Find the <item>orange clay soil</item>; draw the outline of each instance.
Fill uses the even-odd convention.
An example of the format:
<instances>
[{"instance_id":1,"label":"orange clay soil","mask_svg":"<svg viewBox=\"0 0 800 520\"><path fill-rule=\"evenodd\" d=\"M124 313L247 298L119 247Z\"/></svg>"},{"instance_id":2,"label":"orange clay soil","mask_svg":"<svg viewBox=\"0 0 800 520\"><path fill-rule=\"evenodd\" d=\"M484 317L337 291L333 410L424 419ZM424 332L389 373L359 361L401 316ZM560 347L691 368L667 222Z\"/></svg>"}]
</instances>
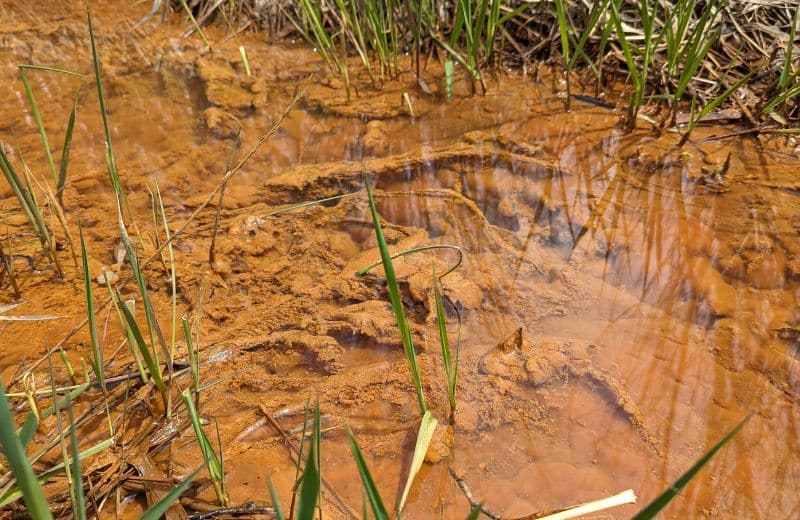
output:
<instances>
[{"instance_id":1,"label":"orange clay soil","mask_svg":"<svg viewBox=\"0 0 800 520\"><path fill-rule=\"evenodd\" d=\"M324 490L324 509L333 519L361 509L363 492L347 445L344 424L355 431L388 507L402 493L420 417L380 267L361 277L355 273L379 258L363 186L363 172L372 174L383 224L392 252L429 244L454 244L465 250L464 262L443 280L452 342L462 315L458 412L450 423L432 299L432 269L442 272L459 258L453 250L439 249L396 259L396 268L417 347L428 402L441 425L407 503L407 518L463 518L470 505L447 471L450 466L488 507L509 519L604 497L633 487L641 503L610 510L604 518L626 518L666 487L750 410L755 415L745 429L669 507L669 517L786 518L798 514L800 480L798 382L800 239L799 160L784 151L791 143L707 138L737 129L700 127L682 149L675 134L655 135L643 125L631 136L620 133L617 112L575 101L567 114L545 70L538 79L502 74L491 81L488 95L471 97L461 77L452 102L444 100L438 66L431 61L423 77L434 93L423 94L410 71L376 89L352 69L357 94L349 102L339 81L330 78L317 56L300 44L267 45L259 33L242 34L254 73L246 77L234 42L213 27L207 29L215 50L206 51L198 37L181 38L180 16L133 25L150 7L117 1L93 5L116 157L136 221L142 259L157 246L148 190L157 181L174 233L219 183L240 130L240 159L275 122L297 92L304 95L277 132L226 187L213 265L208 260L216 198L173 244L177 273L177 313L198 320L203 384L221 380L201 395L201 415L220 427L231 504L269 504L268 475L288 508L295 469L288 450L267 415L288 431L302 425L304 404L319 397L323 417L322 472L333 490ZM69 109L77 91L79 106L64 205L72 236L84 227L93 278L127 279L130 267L119 263L116 208L105 167L102 128L93 83L50 72L28 72L58 162ZM15 65L28 62L92 73L83 2L27 2L0 1L1 139L20 172L22 154L37 179L50 175ZM20 376L86 316L83 282L61 227L53 220L66 279L57 280L8 186L0 186L0 233L13 258L25 304L6 315L56 313L64 318L45 322L0 322L0 373L11 392L25 389ZM133 379L112 384L111 405L117 428L116 447L83 464L100 497L123 479L121 513L132 518L160 490L157 484L134 477L181 478L203 461L184 412L166 422L157 392ZM104 307L97 319L110 377L136 372L115 314ZM171 337L169 257L146 266L145 275L167 343ZM87 447L108 435L98 390L83 394L79 411L90 417L80 436ZM76 370L90 349L86 328L67 339L63 347ZM184 507L213 506L213 490L202 477ZM269 216L279 206L358 191L345 199ZM46 362L26 381L40 390L50 388ZM118 287L136 301L137 316L145 323L135 283ZM44 422L32 451L42 449L54 423ZM0 304L15 301L7 276L3 277ZM54 504L66 504L63 485L50 486ZM176 370L187 365L179 327ZM55 358L57 383L70 384L62 363ZM173 379L176 391L192 384L186 371ZM114 495L103 506L103 517L115 515ZM108 290L94 280L96 298L105 300ZM61 452L54 448L43 460L57 462ZM28 404L17 398L20 415Z\"/></svg>"}]
</instances>

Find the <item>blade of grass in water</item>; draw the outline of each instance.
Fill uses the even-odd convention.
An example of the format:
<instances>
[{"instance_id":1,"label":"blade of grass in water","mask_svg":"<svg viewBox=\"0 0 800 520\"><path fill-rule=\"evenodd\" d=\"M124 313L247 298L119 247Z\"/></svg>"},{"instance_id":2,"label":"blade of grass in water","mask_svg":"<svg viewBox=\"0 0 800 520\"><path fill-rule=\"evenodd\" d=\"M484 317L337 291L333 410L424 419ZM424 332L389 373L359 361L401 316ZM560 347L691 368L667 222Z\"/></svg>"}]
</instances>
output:
<instances>
[{"instance_id":1,"label":"blade of grass in water","mask_svg":"<svg viewBox=\"0 0 800 520\"><path fill-rule=\"evenodd\" d=\"M463 249L458 246L447 244L433 244L435 245L420 246L392 254L391 259L423 251L435 249L451 249L457 251L459 254L459 258L457 262L440 276L437 278L441 280L460 266L463 261L464 253ZM356 272L356 275L362 276L376 267L381 265L382 261L378 261L363 268Z\"/></svg>"},{"instance_id":2,"label":"blade of grass in water","mask_svg":"<svg viewBox=\"0 0 800 520\"><path fill-rule=\"evenodd\" d=\"M4 455L20 486L28 512L33 520L49 520L53 518L40 485L27 458L20 439L16 436L14 422L2 379L0 379L0 444Z\"/></svg>"},{"instance_id":3,"label":"blade of grass in water","mask_svg":"<svg viewBox=\"0 0 800 520\"><path fill-rule=\"evenodd\" d=\"M72 457L73 497L75 514L78 520L87 520L86 509L84 501L83 480L80 462L78 441L72 405L71 401L67 401L67 413L69 424Z\"/></svg>"},{"instance_id":4,"label":"blade of grass in water","mask_svg":"<svg viewBox=\"0 0 800 520\"><path fill-rule=\"evenodd\" d=\"M696 477L698 473L716 454L721 449L732 439L734 438L750 419L751 414L749 414L741 421L715 445L707 452L678 479L670 488L666 490L635 516L631 520L648 520L653 518L691 481Z\"/></svg>"},{"instance_id":5,"label":"blade of grass in water","mask_svg":"<svg viewBox=\"0 0 800 520\"><path fill-rule=\"evenodd\" d=\"M83 270L84 286L87 309L87 316L91 346L93 355L91 365L105 395L107 391L105 382L103 356L99 344L95 320L95 314L93 293L87 255L82 227L79 224L79 232Z\"/></svg>"},{"instance_id":6,"label":"blade of grass in water","mask_svg":"<svg viewBox=\"0 0 800 520\"><path fill-rule=\"evenodd\" d=\"M421 420L418 433L408 477L404 489L402 496L398 505L397 512L398 518L402 511L414 480L422 465L426 454L430 445L434 431L438 424L437 420L430 412L426 410Z\"/></svg>"},{"instance_id":7,"label":"blade of grass in water","mask_svg":"<svg viewBox=\"0 0 800 520\"><path fill-rule=\"evenodd\" d=\"M317 402L315 409L308 455L303 471L301 488L298 501L297 516L297 520L313 520L316 508L319 502L321 485L321 469L319 465L320 457L319 451L321 442L320 421L319 403Z\"/></svg>"},{"instance_id":8,"label":"blade of grass in water","mask_svg":"<svg viewBox=\"0 0 800 520\"><path fill-rule=\"evenodd\" d=\"M224 478L224 474L220 458L214 449L203 429L200 423L200 419L196 409L191 395L188 390L183 390L182 395L185 404L202 454L212 482L217 499L222 507L227 505L228 500L225 494L223 482Z\"/></svg>"},{"instance_id":9,"label":"blade of grass in water","mask_svg":"<svg viewBox=\"0 0 800 520\"><path fill-rule=\"evenodd\" d=\"M352 453L356 463L362 483L374 515L377 520L389 520L389 516L384 505L379 492L365 461L359 446L351 430L347 428L348 438Z\"/></svg>"},{"instance_id":10,"label":"blade of grass in water","mask_svg":"<svg viewBox=\"0 0 800 520\"><path fill-rule=\"evenodd\" d=\"M446 379L446 384L449 402L450 402L451 412L455 412L457 406L456 401L458 358L458 350L456 353L455 363L453 363L447 330L445 313L443 305L439 279L434 271L433 276L434 298L435 302L437 326L439 333L444 367Z\"/></svg>"},{"instance_id":11,"label":"blade of grass in water","mask_svg":"<svg viewBox=\"0 0 800 520\"><path fill-rule=\"evenodd\" d=\"M195 29L208 49L212 49L210 43L202 29L199 25L190 8L187 4L185 0L179 0L181 5L192 23Z\"/></svg>"},{"instance_id":12,"label":"blade of grass in water","mask_svg":"<svg viewBox=\"0 0 800 520\"><path fill-rule=\"evenodd\" d=\"M279 520L285 520L286 518L279 499L278 495L271 478L268 474L267 476L268 482L268 486L272 503L272 506L275 511L275 517Z\"/></svg>"},{"instance_id":13,"label":"blade of grass in water","mask_svg":"<svg viewBox=\"0 0 800 520\"><path fill-rule=\"evenodd\" d=\"M48 164L50 168L54 184L58 184L58 176L52 156L48 139L41 116L38 104L36 101L24 67L20 66L18 68L26 95L31 106L32 114L38 130L45 152Z\"/></svg>"},{"instance_id":14,"label":"blade of grass in water","mask_svg":"<svg viewBox=\"0 0 800 520\"><path fill-rule=\"evenodd\" d=\"M570 29L566 14L565 0L555 0L558 25L559 29L562 57L562 63L564 70L566 85L565 109L570 112L570 98L571 94L570 89L570 65L569 31Z\"/></svg>"},{"instance_id":15,"label":"blade of grass in water","mask_svg":"<svg viewBox=\"0 0 800 520\"><path fill-rule=\"evenodd\" d=\"M409 365L412 380L417 396L420 413L424 415L427 410L422 387L421 377L410 329L405 313L391 257L380 222L370 182L366 173L364 177L369 202L370 210L386 278L388 290L393 311L400 334L402 343Z\"/></svg>"},{"instance_id":16,"label":"blade of grass in water","mask_svg":"<svg viewBox=\"0 0 800 520\"><path fill-rule=\"evenodd\" d=\"M71 144L75 120L78 100L76 98L72 108L68 122L63 145L62 150L61 160L56 188L56 195L60 205L63 207L63 192L66 182Z\"/></svg>"},{"instance_id":17,"label":"blade of grass in water","mask_svg":"<svg viewBox=\"0 0 800 520\"><path fill-rule=\"evenodd\" d=\"M162 376L160 367L155 360L150 350L144 340L140 329L133 315L124 303L119 307L134 338L139 348L139 352L143 359L146 366L158 389L166 407L167 401L166 388ZM115 298L119 301L121 296L117 293Z\"/></svg>"}]
</instances>

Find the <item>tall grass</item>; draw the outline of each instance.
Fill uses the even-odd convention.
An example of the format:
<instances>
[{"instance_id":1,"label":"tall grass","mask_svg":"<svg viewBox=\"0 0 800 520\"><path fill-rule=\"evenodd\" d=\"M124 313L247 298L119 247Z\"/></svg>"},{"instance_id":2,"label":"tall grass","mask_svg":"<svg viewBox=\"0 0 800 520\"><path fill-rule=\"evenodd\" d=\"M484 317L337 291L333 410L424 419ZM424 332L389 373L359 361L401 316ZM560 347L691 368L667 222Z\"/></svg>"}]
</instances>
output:
<instances>
[{"instance_id":1,"label":"tall grass","mask_svg":"<svg viewBox=\"0 0 800 520\"><path fill-rule=\"evenodd\" d=\"M9 184L34 231L40 243L43 252L53 263L59 276L63 278L63 272L55 251L55 242L46 224L38 201L28 181L20 178L5 152L3 145L0 141L0 168Z\"/></svg>"},{"instance_id":2,"label":"tall grass","mask_svg":"<svg viewBox=\"0 0 800 520\"><path fill-rule=\"evenodd\" d=\"M366 173L364 178L372 220L386 278L387 286L392 308L401 337L401 342L406 355L413 384L416 392L420 413L424 415L427 410L422 386L420 370L418 365L416 353L410 329L405 313L392 261L381 225L372 191L371 183Z\"/></svg>"}]
</instances>

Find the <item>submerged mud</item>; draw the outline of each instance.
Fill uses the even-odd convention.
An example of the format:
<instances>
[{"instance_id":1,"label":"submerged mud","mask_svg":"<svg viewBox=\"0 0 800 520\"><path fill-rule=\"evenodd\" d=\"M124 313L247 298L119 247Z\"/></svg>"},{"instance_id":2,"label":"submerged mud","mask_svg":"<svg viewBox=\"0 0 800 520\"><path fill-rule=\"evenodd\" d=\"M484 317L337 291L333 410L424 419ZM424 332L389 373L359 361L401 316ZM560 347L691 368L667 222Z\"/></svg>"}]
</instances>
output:
<instances>
[{"instance_id":1,"label":"submerged mud","mask_svg":"<svg viewBox=\"0 0 800 520\"><path fill-rule=\"evenodd\" d=\"M174 244L178 315L198 316L203 382L217 382L201 394L201 414L220 425L231 503L268 502L267 474L287 505L296 469L267 415L288 430L302 424L304 404L318 398L329 427L323 437L323 474L334 490L325 508L336 518L361 507L362 494L343 425L355 431L387 503L401 494L415 441L418 409L380 267L359 276L357 271L380 259L363 187L363 173L371 175L386 237L393 252L431 244L459 246L464 262L442 280L451 339L461 341L457 414L450 424L433 303L433 270L442 273L459 259L454 249L433 249L394 261L419 354L427 400L442 424L406 506L408 518L464 517L470 506L448 473L450 466L491 509L512 518L592 500L633 488L643 504L656 496L749 412L755 414L744 430L669 507L672 517L790 518L799 506L798 397L800 206L797 158L779 146L750 138L712 139L735 128L699 127L683 148L674 134L657 135L643 126L629 136L617 129L619 113L576 101L568 114L547 80L501 73L484 96L469 96L466 83L457 82L455 100L447 103L433 62L423 76L433 93L423 93L410 73L373 88L363 76L350 100L312 52L292 44L267 45L255 35L243 35L254 73L246 77L234 43L211 29L215 50L207 52L197 38L178 38L183 26L154 19L131 31L147 6L115 8L112 2L96 12L116 157L134 214L144 258L157 248L148 188L157 182L174 233L222 179L237 134L242 138L240 157L270 128L298 92L304 96L275 135L226 186L213 262L208 262L214 211L212 203ZM62 74L36 73L33 84L51 142L60 143L75 91L80 107L64 203L73 236L83 226L92 274L125 278L130 267L118 258L116 207L105 170L102 129L93 86ZM18 63L48 64L88 74L91 65L82 6L68 2L61 17L36 2L26 11L6 1L9 23L0 34L3 88L0 136L15 163L23 154L35 177L46 179L45 158L16 70ZM9 238L27 312L64 315L53 322L0 322L3 381L18 380L21 373L85 317L82 277L67 249L58 253L67 275L60 281L40 253L11 190L0 188L1 233ZM203 460L185 418L163 424L156 396L143 391L129 403L129 423L119 440L134 446L126 461L117 449L90 463L98 473L125 462L152 477L184 476ZM162 328L170 335L169 257L144 270ZM113 314L100 313L109 375L133 371L127 348L112 356L123 338ZM63 347L76 367L88 351L89 335L82 330ZM287 205L345 194L349 197L275 214ZM37 388L49 388L46 366L40 366L33 380ZM608 511L608 517L629 517L637 505ZM124 499L125 514L134 514L143 503ZM213 502L213 491L206 484L198 499ZM1 303L14 299L4 278ZM134 283L119 288L135 300Z\"/></svg>"}]
</instances>

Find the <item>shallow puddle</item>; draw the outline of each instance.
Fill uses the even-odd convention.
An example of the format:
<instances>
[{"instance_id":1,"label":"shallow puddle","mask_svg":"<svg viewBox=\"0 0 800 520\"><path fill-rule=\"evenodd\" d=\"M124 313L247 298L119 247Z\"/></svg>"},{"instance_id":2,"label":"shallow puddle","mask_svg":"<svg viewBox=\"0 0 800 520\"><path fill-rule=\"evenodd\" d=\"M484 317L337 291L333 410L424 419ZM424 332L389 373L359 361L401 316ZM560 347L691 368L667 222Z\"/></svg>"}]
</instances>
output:
<instances>
[{"instance_id":1,"label":"shallow puddle","mask_svg":"<svg viewBox=\"0 0 800 520\"><path fill-rule=\"evenodd\" d=\"M148 187L158 181L173 231L182 225L222 179L238 128L242 140L240 158L278 119L297 91L305 94L278 131L227 185L213 270L208 264L213 203L175 244L179 314L199 312L204 382L227 377L203 394L202 414L220 422L231 502L268 501L267 474L288 504L295 469L280 439L262 418L271 412L286 429L303 424L303 404L318 397L329 422L323 440L323 474L342 500L330 495L330 515L361 509L362 492L342 425L356 432L387 503L401 495L416 435L418 408L379 267L362 277L355 273L379 258L363 186L363 173L372 175L378 207L392 252L432 244L458 246L464 253L462 265L442 279L452 340L462 320L458 409L453 426L442 426L407 503L408 518L464 518L470 506L448 472L448 465L468 483L474 496L507 519L634 490L643 505L656 496L750 411L753 419L669 508L670 517L791 518L798 513L800 476L798 386L800 239L799 161L775 143L711 138L734 129L702 127L682 149L675 134L655 135L643 125L631 136L617 129L618 113L576 101L568 114L547 80L503 74L491 82L488 96L469 96L462 81L452 102L418 90L410 73L375 90L365 81L350 102L313 54L300 45L267 45L255 33L244 36L255 73L245 77L232 41L208 53L196 39L180 39L183 26L155 20L129 31L148 8L99 6L96 16L115 151L147 257L156 248ZM20 63L46 64L89 74L90 64L83 6L69 2L62 15L35 21L14 2L5 2L10 23L0 31L2 77L0 135L14 163L23 155L38 178L49 174L16 67ZM46 324L0 322L2 380L11 381L85 317L82 278L68 251L59 252L67 280L59 281L38 251L18 204L5 184L0 190L1 233L10 235L11 249L36 263L33 271L22 256L15 260L28 314L55 313L66 317ZM64 204L75 236L79 220L85 230L93 275L118 270L116 208L105 170L102 129L93 83L83 85ZM394 261L418 349L429 406L444 423L449 412L433 305L432 276L459 260L454 248L441 248L402 257ZM60 143L79 78L35 71L32 82L51 142ZM189 427L166 449L148 454L162 470L184 475L202 461ZM145 269L163 328L170 334L170 289L167 258ZM64 345L77 367L88 346L84 330ZM353 196L274 215L276 207L349 193ZM104 333L109 357L123 339L113 315ZM159 421L143 410L134 429L154 433ZM114 375L132 369L125 350L109 364ZM609 511L603 518L629 517L637 505ZM424 79L437 90L439 75L432 64ZM48 388L45 365L37 371L36 385ZM1 302L14 299L5 279ZM209 486L200 498L214 500Z\"/></svg>"}]
</instances>

